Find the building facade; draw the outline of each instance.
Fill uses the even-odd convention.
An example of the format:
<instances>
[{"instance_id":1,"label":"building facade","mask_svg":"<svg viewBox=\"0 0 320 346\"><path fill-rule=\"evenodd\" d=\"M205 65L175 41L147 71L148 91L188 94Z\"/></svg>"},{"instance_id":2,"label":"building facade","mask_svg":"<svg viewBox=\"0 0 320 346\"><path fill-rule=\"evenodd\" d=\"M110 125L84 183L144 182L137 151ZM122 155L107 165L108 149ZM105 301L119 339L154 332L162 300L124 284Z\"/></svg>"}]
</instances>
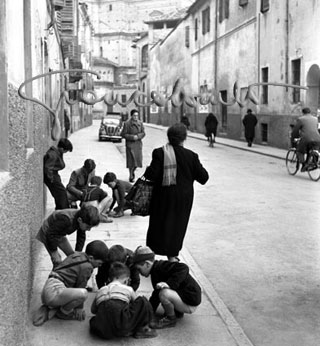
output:
<instances>
[{"instance_id":1,"label":"building facade","mask_svg":"<svg viewBox=\"0 0 320 346\"><path fill-rule=\"evenodd\" d=\"M190 91L192 95L212 95L214 101L185 109L194 130L204 133L203 123L208 112L213 111L219 118L219 135L235 139L243 139L242 117L249 107L257 114L258 122L256 133L257 142L283 148L288 148L290 127L301 113L302 107L309 106L315 114L320 107L319 94L319 46L316 35L320 28L319 16L320 10L320 1L314 1L310 4L300 0L294 2L287 0L282 2L262 0L197 0L188 8L188 15L168 36L155 46L150 48L150 90L168 90L179 75L184 79L184 84ZM168 123L165 117L159 116L164 109L153 113L151 108L151 121ZM308 90L272 85L272 83L305 86ZM172 58L172 42L184 52ZM236 81L237 97L244 102L234 102L234 90ZM155 68L167 60L167 64L165 70ZM249 89L253 90L253 96L245 101ZM185 69L180 66L189 66L191 58L191 64L186 77ZM270 83L264 85L248 87L256 83Z\"/></svg>"},{"instance_id":2,"label":"building facade","mask_svg":"<svg viewBox=\"0 0 320 346\"><path fill-rule=\"evenodd\" d=\"M0 122L0 212L1 216L0 237L0 253L1 267L0 272L2 292L0 300L1 305L0 316L0 343L5 346L26 345L25 325L31 321L28 312L32 283L34 276L33 267L38 255L39 243L35 238L47 211L45 210L47 189L43 186L43 157L50 146L56 144L59 139L64 136L64 110L74 107L70 101L78 100L77 95L84 88L92 88L92 78L80 72L61 73L57 71L82 67L90 69L90 48L79 42L91 42L84 38L89 21L77 0L19 0L13 1L5 0L0 2ZM73 131L91 122L91 106L78 103L83 116L73 122ZM82 32L78 32L80 22L75 19L83 20ZM81 11L84 16L79 19Z\"/></svg>"}]
</instances>

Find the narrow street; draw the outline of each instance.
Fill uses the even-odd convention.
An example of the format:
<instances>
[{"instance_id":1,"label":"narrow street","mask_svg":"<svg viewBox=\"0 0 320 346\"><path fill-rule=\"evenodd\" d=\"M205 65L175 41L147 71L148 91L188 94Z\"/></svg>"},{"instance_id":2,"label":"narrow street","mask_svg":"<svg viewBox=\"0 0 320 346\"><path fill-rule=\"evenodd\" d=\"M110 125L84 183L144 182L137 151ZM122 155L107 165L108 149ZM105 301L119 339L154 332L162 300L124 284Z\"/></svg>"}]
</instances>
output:
<instances>
[{"instance_id":1,"label":"narrow street","mask_svg":"<svg viewBox=\"0 0 320 346\"><path fill-rule=\"evenodd\" d=\"M185 243L187 248L254 345L300 345L317 345L320 337L320 217L319 209L320 185L309 180L308 175L299 173L293 177L288 175L284 161L231 148L217 144L214 148L210 148L205 141L188 138L185 145L199 154L201 161L209 172L210 178L205 187L195 183L195 195L194 206ZM148 132L144 141L145 163L149 162L152 149L164 143L165 135L163 131L147 128Z\"/></svg>"},{"instance_id":2,"label":"narrow street","mask_svg":"<svg viewBox=\"0 0 320 346\"><path fill-rule=\"evenodd\" d=\"M209 172L210 178L205 187L195 183L195 199L191 218L181 257L192 269L205 291L203 303L195 315L187 316L177 328L161 331L156 339L136 341L132 338L108 342L109 345L125 344L163 345L164 340L173 345L193 345L242 346L251 344L237 340L231 331L239 326L254 346L317 346L320 335L320 303L319 299L320 285L320 240L318 235L320 223L317 202L320 198L319 184L310 181L307 175L299 173L294 177L287 175L284 160L268 157L218 144L210 149L206 141L189 137L184 145L199 154L200 160ZM66 169L62 171L62 180L66 184L73 169L80 167L86 158L93 158L97 164L96 174L103 176L106 171L114 171L120 179L128 179L128 172L125 166L124 145L98 141L99 121L94 121L94 125L71 135L70 139L74 145L74 152L65 155ZM89 315L85 322L52 320L39 328L29 326L29 338L31 346L82 345L103 345L105 341L94 339L88 333L88 321ZM121 243L133 248L144 243L148 219L141 217L132 217L128 214L110 224L102 224L88 234L87 241L98 238L106 241L109 247L112 243ZM40 292L50 269L50 260L43 248L40 253L38 270L35 274L34 294L31 304L31 312L40 305ZM147 166L151 159L152 149L166 143L166 131L146 126L146 136L144 140L144 165ZM220 299L228 313L234 316L236 327L222 316L219 306L209 305L217 297L211 297L212 292ZM147 294L150 287L144 282L139 293ZM89 301L85 303L87 311L94 294L90 294ZM145 167L138 170L137 175L143 174ZM240 147L245 147L245 142L239 142ZM53 206L49 196L48 207Z\"/></svg>"}]
</instances>

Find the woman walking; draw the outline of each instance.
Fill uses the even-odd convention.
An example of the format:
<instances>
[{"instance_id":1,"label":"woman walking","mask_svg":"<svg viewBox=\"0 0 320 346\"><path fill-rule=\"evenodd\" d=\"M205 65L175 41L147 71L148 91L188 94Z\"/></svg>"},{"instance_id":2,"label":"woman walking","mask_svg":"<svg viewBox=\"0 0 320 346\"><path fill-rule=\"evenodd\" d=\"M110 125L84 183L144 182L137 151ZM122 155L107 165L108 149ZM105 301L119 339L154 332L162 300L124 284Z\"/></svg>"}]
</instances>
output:
<instances>
[{"instance_id":1,"label":"woman walking","mask_svg":"<svg viewBox=\"0 0 320 346\"><path fill-rule=\"evenodd\" d=\"M183 146L185 140L187 136L187 130L184 124L178 123L169 128L167 134L169 143L162 147L155 149L152 154L152 161L150 165L146 170L144 176L149 180L154 181L154 186L150 209L149 227L147 233L147 244L156 254L167 256L170 261L178 261L179 252L182 247L188 224L193 202L194 192L193 185L194 181L198 181L202 185L206 183L209 177L208 173L205 168L201 164L197 154Z\"/></svg>"}]
</instances>

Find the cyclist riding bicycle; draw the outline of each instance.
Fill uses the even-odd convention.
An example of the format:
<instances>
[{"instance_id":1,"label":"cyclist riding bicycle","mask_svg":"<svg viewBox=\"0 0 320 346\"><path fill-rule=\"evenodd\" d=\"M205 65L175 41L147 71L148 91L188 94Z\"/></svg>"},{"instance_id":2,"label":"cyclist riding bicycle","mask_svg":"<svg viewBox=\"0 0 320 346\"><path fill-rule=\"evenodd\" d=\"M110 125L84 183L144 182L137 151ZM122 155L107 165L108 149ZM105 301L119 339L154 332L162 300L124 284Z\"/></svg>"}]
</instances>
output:
<instances>
[{"instance_id":1,"label":"cyclist riding bicycle","mask_svg":"<svg viewBox=\"0 0 320 346\"><path fill-rule=\"evenodd\" d=\"M303 108L302 110L303 116L299 117L292 131L291 140L293 144L295 138L301 138L297 145L297 156L299 161L302 165L301 172L307 171L307 157L305 161L305 156L311 148L320 148L320 135L318 132L318 122L317 117L313 116L309 108Z\"/></svg>"}]
</instances>

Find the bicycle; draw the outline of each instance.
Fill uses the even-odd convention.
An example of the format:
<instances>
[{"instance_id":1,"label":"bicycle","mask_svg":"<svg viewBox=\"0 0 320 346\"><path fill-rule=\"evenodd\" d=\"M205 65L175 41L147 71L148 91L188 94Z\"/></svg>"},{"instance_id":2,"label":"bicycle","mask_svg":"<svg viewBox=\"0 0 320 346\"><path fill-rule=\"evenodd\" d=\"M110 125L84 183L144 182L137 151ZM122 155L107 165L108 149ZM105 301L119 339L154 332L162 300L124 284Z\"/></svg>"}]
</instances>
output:
<instances>
[{"instance_id":1,"label":"bicycle","mask_svg":"<svg viewBox=\"0 0 320 346\"><path fill-rule=\"evenodd\" d=\"M308 174L310 179L317 182L320 178L320 151L312 146L311 145L311 149L308 151L307 156L306 171ZM300 167L300 163L298 159L295 145L288 150L286 157L286 164L287 170L290 175L295 175L298 171ZM295 139L295 142L297 145L300 139Z\"/></svg>"}]
</instances>

